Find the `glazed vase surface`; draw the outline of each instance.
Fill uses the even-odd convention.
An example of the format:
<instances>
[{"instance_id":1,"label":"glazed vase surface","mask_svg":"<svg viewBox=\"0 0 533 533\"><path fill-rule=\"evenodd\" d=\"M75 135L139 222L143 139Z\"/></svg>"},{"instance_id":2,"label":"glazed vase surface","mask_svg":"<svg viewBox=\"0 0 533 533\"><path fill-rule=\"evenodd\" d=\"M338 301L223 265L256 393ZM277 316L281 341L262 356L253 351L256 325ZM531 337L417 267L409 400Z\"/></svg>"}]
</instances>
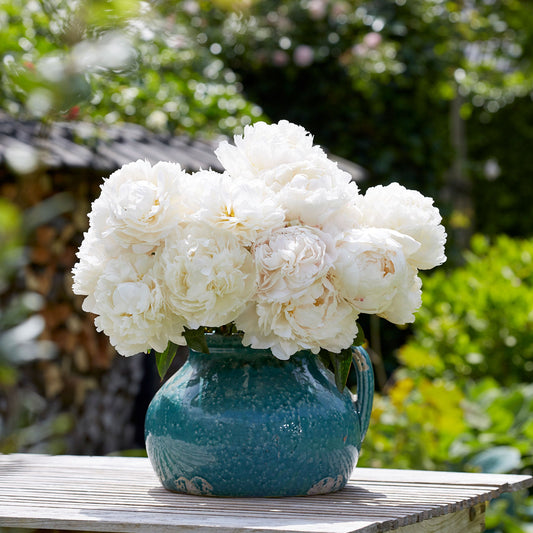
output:
<instances>
[{"instance_id":1,"label":"glazed vase surface","mask_svg":"<svg viewBox=\"0 0 533 533\"><path fill-rule=\"evenodd\" d=\"M210 354L191 351L186 364L160 388L152 400L146 416L145 431L147 453L163 486L171 491L202 495L241 497L272 497L327 493L341 489L347 482L356 464L369 421L374 387L372 369L368 356L361 348L353 351L358 384L357 401L346 388L342 394L336 388L332 374L309 352L299 352L286 361L277 360L269 350L256 350L243 346L239 337L215 336L208 339Z\"/></svg>"}]
</instances>

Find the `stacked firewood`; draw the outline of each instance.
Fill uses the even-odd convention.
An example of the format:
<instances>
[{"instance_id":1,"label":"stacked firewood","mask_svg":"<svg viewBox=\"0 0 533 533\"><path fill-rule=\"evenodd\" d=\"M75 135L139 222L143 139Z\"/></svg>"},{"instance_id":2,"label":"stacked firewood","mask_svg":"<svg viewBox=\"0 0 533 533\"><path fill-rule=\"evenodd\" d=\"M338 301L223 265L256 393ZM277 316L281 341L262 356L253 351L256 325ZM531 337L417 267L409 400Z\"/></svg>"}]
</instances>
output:
<instances>
[{"instance_id":1,"label":"stacked firewood","mask_svg":"<svg viewBox=\"0 0 533 533\"><path fill-rule=\"evenodd\" d=\"M27 236L27 263L19 273L12 287L13 292L29 291L41 295L43 304L40 312L46 324L40 338L56 347L56 354L52 359L35 361L19 368L19 392L29 391L43 400L39 418L53 420L59 416L69 422L63 425L62 446L47 450L46 440L39 442L22 442L23 451L55 451L78 454L104 454L126 449L142 447L142 427L145 407L158 385L152 358L136 356L127 359L117 356L105 335L96 332L92 317L81 310L82 298L73 294L71 270L76 261L76 253L88 226L87 214L92 200L98 196L101 178L86 170L81 170L77 173L56 171L41 171L22 177L16 177L5 172L0 181L0 195L22 208L30 227Z\"/></svg>"}]
</instances>

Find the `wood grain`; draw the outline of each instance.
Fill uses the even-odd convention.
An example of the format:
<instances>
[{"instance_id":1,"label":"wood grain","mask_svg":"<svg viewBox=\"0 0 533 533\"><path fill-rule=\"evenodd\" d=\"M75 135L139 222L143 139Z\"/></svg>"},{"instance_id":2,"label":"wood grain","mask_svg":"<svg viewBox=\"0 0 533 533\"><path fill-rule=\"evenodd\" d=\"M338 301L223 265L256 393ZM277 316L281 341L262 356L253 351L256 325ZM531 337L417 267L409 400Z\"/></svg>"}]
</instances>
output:
<instances>
[{"instance_id":1,"label":"wood grain","mask_svg":"<svg viewBox=\"0 0 533 533\"><path fill-rule=\"evenodd\" d=\"M146 458L29 455L0 455L0 526L90 531L166 533L183 531L202 533L256 532L375 533L397 530L402 533L457 532L483 531L483 504L505 491L518 490L533 485L533 478L526 476L451 473L357 468L346 488L334 494L305 497L258 499L210 498L171 493L162 488Z\"/></svg>"},{"instance_id":2,"label":"wood grain","mask_svg":"<svg viewBox=\"0 0 533 533\"><path fill-rule=\"evenodd\" d=\"M397 529L396 533L480 533L485 531L485 504L483 503L474 507L453 513L433 518L414 524Z\"/></svg>"}]
</instances>

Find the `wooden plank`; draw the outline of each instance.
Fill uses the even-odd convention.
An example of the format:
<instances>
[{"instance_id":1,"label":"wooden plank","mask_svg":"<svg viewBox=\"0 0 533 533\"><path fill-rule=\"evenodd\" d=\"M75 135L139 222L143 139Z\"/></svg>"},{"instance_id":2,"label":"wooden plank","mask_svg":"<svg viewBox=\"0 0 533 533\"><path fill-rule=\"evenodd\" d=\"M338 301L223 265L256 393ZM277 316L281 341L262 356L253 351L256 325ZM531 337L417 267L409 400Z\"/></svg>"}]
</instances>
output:
<instances>
[{"instance_id":1,"label":"wooden plank","mask_svg":"<svg viewBox=\"0 0 533 533\"><path fill-rule=\"evenodd\" d=\"M398 528L396 533L479 533L485 531L485 504L480 504L470 509L465 510L449 515L442 516L434 518L408 526Z\"/></svg>"},{"instance_id":2,"label":"wooden plank","mask_svg":"<svg viewBox=\"0 0 533 533\"><path fill-rule=\"evenodd\" d=\"M373 520L345 522L342 528L324 520L309 521L305 519L292 519L273 517L243 517L240 522L222 515L214 516L197 513L190 516L180 517L180 522L176 521L175 515L166 512L154 513L139 512L134 510L120 513L95 510L91 512L71 508L68 514L56 509L44 508L40 509L24 508L20 507L13 510L20 513L24 518L11 519L2 518L3 513L0 509L0 525L7 527L93 531L151 533L175 533L179 531L194 531L199 533L250 532L272 533L282 531L292 533L302 532L319 533L326 531L345 533L353 532L364 533L372 533L376 531Z\"/></svg>"},{"instance_id":3,"label":"wooden plank","mask_svg":"<svg viewBox=\"0 0 533 533\"><path fill-rule=\"evenodd\" d=\"M449 523L459 528L470 510L501 493L504 486L511 490L533 484L533 479L526 476L496 476L472 474L365 469L356 469L346 488L334 494L295 498L213 498L176 494L165 490L157 479L148 460L143 458L52 456L15 454L0 457L0 526L121 532L125 531L163 533L168 531L229 532L285 532L377 533L394 530L416 533L425 531L420 525L442 528L426 530L446 532L443 524ZM455 533L464 531L456 528Z\"/></svg>"},{"instance_id":4,"label":"wooden plank","mask_svg":"<svg viewBox=\"0 0 533 533\"><path fill-rule=\"evenodd\" d=\"M473 473L438 471L425 471L392 469L355 468L352 479L383 482L413 482L421 484L428 483L432 484L437 483L445 485L447 484L458 485L489 485L498 486L510 484L510 490L516 491L533 485L533 477L524 475L493 474L483 473Z\"/></svg>"}]
</instances>

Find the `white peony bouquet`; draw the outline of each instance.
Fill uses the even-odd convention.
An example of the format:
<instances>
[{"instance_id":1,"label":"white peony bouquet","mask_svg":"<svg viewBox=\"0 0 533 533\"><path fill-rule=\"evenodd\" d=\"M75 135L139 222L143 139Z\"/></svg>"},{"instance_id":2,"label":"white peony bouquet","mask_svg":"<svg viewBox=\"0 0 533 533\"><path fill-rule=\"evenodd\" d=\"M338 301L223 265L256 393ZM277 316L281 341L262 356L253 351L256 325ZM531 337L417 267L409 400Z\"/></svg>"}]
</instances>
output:
<instances>
[{"instance_id":1,"label":"white peony bouquet","mask_svg":"<svg viewBox=\"0 0 533 533\"><path fill-rule=\"evenodd\" d=\"M286 121L275 124L258 123L245 128L243 136L235 136L235 145L222 141L215 152L226 172L203 170L190 174L174 163L161 162L153 166L142 160L126 164L102 183L100 196L92 205L89 228L84 237L73 272L73 292L85 296L83 310L96 314L95 326L107 335L120 354L127 356L152 350L156 352L161 373L166 370L179 344L207 350L203 336L206 331L239 332L244 345L269 350L279 359L287 359L300 349L331 358L334 368L345 368L358 332L359 313L376 314L396 324L410 323L421 304L421 281L417 272L443 264L446 235L439 212L431 199L397 184L369 188L363 196L349 175L332 162L304 128Z\"/></svg>"}]
</instances>

